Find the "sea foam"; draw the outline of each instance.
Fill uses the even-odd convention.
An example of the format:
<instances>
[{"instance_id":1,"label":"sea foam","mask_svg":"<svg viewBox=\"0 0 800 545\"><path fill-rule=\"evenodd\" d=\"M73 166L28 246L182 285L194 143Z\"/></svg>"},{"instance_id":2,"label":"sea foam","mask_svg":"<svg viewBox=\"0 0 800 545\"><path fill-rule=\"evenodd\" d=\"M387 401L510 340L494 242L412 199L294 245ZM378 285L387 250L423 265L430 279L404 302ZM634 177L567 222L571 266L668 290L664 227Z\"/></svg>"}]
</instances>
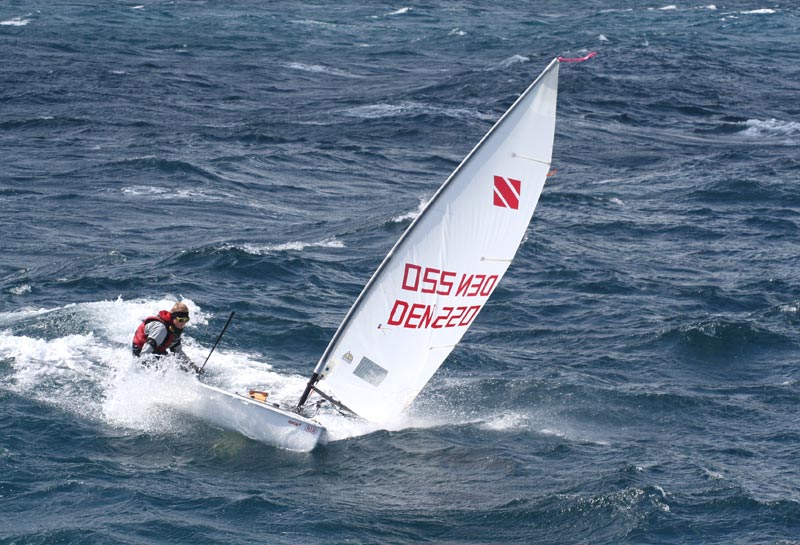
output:
<instances>
[{"instance_id":1,"label":"sea foam","mask_svg":"<svg viewBox=\"0 0 800 545\"><path fill-rule=\"evenodd\" d=\"M15 17L9 20L0 21L0 26L15 26L19 27L28 25L31 22L30 19L25 19L21 17Z\"/></svg>"}]
</instances>

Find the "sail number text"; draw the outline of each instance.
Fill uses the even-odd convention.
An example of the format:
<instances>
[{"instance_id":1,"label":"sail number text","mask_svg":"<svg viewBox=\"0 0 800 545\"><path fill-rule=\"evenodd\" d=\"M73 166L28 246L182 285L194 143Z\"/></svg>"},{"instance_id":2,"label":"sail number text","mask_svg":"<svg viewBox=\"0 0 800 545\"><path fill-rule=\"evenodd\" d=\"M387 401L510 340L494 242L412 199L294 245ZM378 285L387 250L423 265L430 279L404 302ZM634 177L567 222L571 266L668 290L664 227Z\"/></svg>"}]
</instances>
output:
<instances>
[{"instance_id":1,"label":"sail number text","mask_svg":"<svg viewBox=\"0 0 800 545\"><path fill-rule=\"evenodd\" d=\"M426 294L460 297L489 297L499 279L498 275L471 274L448 271L406 263L401 289ZM482 305L463 305L441 306L405 301L397 298L387 320L387 325L416 329L421 328L431 328L435 329L468 326L480 310Z\"/></svg>"},{"instance_id":2,"label":"sail number text","mask_svg":"<svg viewBox=\"0 0 800 545\"><path fill-rule=\"evenodd\" d=\"M498 275L471 274L448 271L406 263L405 267L402 289L412 291L418 291L422 293L446 296L453 295L457 297L489 297L498 280Z\"/></svg>"}]
</instances>

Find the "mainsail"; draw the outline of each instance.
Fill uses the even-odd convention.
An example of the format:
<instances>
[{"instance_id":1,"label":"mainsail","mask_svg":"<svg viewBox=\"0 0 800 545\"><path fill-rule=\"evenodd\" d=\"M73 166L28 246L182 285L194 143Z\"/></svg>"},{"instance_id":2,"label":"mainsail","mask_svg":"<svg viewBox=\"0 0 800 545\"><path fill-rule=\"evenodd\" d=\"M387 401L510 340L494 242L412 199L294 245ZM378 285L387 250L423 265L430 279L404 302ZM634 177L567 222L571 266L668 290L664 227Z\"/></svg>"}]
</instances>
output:
<instances>
[{"instance_id":1,"label":"mainsail","mask_svg":"<svg viewBox=\"0 0 800 545\"><path fill-rule=\"evenodd\" d=\"M517 100L454 171L390 251L347 314L319 362L299 403L302 407L312 389L366 419L379 422L389 420L408 406L424 387L474 321L510 265L525 234L550 169L555 123L559 61L555 59Z\"/></svg>"}]
</instances>

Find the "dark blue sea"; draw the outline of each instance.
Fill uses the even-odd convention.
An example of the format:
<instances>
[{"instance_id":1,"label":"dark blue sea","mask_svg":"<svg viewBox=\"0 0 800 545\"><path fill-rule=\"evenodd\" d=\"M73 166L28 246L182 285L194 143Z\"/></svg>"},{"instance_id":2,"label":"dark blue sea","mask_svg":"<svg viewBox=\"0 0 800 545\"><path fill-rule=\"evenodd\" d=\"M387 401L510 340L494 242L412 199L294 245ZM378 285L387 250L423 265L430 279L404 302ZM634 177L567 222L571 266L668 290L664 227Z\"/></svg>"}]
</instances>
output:
<instances>
[{"instance_id":1,"label":"dark blue sea","mask_svg":"<svg viewBox=\"0 0 800 545\"><path fill-rule=\"evenodd\" d=\"M800 5L782 0L622 0L337 2L5 0L0 6L0 544L781 544L800 544L800 101ZM516 260L466 337L397 427L379 430L328 414L331 442L307 454L269 447L186 414L184 394L193 378L172 369L144 370L130 357L130 339L140 320L183 298L193 311L184 345L192 358L203 362L232 310L237 316L207 364L205 382L228 389L264 388L280 401L294 402L342 318L386 253L447 176L552 58L599 53L589 62L562 65L552 176Z\"/></svg>"}]
</instances>

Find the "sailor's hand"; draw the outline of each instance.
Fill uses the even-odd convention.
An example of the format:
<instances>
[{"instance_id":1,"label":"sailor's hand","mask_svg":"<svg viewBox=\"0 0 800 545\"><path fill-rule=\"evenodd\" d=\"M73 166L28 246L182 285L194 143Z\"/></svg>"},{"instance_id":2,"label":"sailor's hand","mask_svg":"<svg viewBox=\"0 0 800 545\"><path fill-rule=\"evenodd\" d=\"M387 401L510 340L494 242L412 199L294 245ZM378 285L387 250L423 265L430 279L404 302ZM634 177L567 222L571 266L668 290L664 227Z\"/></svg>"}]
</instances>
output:
<instances>
[{"instance_id":1,"label":"sailor's hand","mask_svg":"<svg viewBox=\"0 0 800 545\"><path fill-rule=\"evenodd\" d=\"M192 371L199 377L205 374L205 371L197 366L189 359L184 359L180 364L180 369L185 372Z\"/></svg>"}]
</instances>

